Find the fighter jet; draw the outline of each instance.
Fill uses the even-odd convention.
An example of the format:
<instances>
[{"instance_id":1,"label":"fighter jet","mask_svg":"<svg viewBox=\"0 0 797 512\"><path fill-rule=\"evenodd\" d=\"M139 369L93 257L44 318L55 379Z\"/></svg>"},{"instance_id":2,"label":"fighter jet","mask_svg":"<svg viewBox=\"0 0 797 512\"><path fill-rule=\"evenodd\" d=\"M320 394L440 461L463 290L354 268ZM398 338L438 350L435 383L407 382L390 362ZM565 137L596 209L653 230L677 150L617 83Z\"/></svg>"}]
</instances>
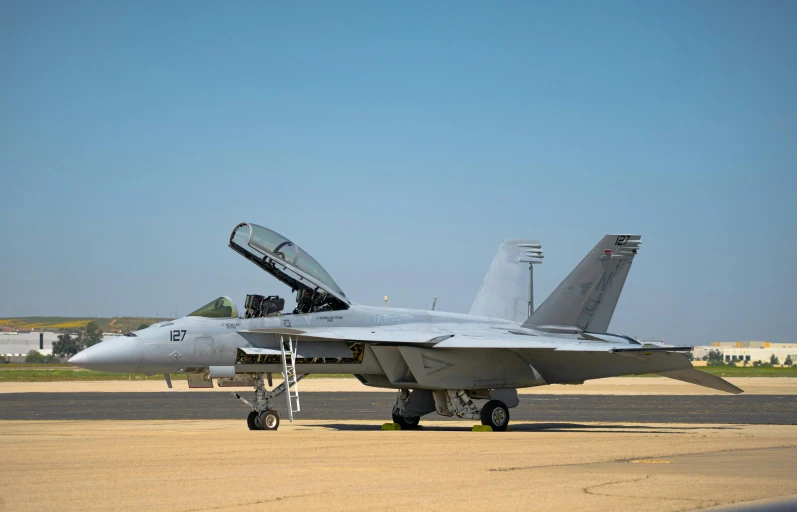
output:
<instances>
[{"instance_id":1,"label":"fighter jet","mask_svg":"<svg viewBox=\"0 0 797 512\"><path fill-rule=\"evenodd\" d=\"M732 393L743 391L718 377L694 369L686 356L692 347L642 343L630 337L606 332L627 276L641 245L640 235L606 234L536 310L526 293L530 266L544 256L536 240L506 239L501 244L468 314L354 304L317 261L287 238L267 228L244 222L235 227L229 238L229 247L292 289L297 302L286 312L284 299L276 296L248 295L242 315L229 297L220 297L182 318L163 322L89 347L69 360L77 366L111 372L164 373L171 388L170 374L187 374L190 387L235 386L254 386L252 399L235 394L250 410L246 423L251 430L278 430L281 415L274 409L277 398L283 395L291 421L300 409L298 383L307 374L353 374L363 385L398 390L391 418L400 429L417 429L422 416L432 413L479 421L494 431L507 430L511 409L519 405L517 389L552 384L582 384L585 380L633 374L656 374ZM274 387L272 374L281 374L282 382Z\"/></svg>"}]
</instances>

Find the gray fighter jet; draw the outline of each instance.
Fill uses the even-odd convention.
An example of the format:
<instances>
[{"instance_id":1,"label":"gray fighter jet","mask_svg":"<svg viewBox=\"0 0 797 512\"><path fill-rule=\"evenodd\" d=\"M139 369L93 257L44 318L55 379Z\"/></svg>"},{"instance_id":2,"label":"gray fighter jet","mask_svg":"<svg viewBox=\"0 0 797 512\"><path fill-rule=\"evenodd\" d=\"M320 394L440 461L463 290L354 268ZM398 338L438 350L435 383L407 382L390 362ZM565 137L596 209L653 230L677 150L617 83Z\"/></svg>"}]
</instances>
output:
<instances>
[{"instance_id":1,"label":"gray fighter jet","mask_svg":"<svg viewBox=\"0 0 797 512\"><path fill-rule=\"evenodd\" d=\"M480 421L496 431L507 430L511 409L519 404L517 388L557 384L580 384L587 380L615 376L652 373L732 393L743 391L722 379L694 369L685 354L692 348L643 343L626 336L606 333L627 275L641 244L639 235L606 235L535 311L528 294L529 268L543 257L537 240L511 239L503 240L468 315L353 304L321 265L293 242L275 232L254 224L242 223L234 228L228 243L232 249L291 288L297 294L293 311L284 311L285 300L276 296L248 295L242 315L230 299L222 296L187 316L104 341L75 355L69 362L85 368L114 372L164 373L171 388L170 373L185 373L190 387L212 387L214 378L219 386L254 386L255 394L251 401L234 394L251 409L247 421L250 429L277 430L281 418L274 408L275 400L283 394L290 418L300 409L298 383L306 374L354 374L364 385L398 390L392 416L401 429L416 429L422 416L431 413ZM283 382L273 387L272 374L280 374Z\"/></svg>"}]
</instances>

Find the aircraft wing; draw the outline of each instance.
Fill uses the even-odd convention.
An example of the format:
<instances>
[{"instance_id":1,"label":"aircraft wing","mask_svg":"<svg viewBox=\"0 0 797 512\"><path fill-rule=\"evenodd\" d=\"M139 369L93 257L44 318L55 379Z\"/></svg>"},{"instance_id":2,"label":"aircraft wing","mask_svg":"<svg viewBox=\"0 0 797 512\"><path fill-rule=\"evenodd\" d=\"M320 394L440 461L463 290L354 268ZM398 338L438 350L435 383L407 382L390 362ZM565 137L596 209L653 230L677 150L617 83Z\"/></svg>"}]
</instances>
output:
<instances>
[{"instance_id":1,"label":"aircraft wing","mask_svg":"<svg viewBox=\"0 0 797 512\"><path fill-rule=\"evenodd\" d=\"M664 352L684 352L691 351L693 347L669 347L634 345L629 343L618 343L547 336L521 335L487 331L483 331L478 334L461 334L452 329L449 333L444 329L372 327L341 327L333 329L318 329L306 330L295 328L254 329L240 332L245 335L250 334L288 335L297 336L302 340L332 340L390 344L422 344L434 349L532 349L579 352L641 353Z\"/></svg>"},{"instance_id":2,"label":"aircraft wing","mask_svg":"<svg viewBox=\"0 0 797 512\"><path fill-rule=\"evenodd\" d=\"M615 343L603 341L581 340L577 339L540 336L508 335L456 335L433 345L436 348L492 348L515 349L545 349L557 351L586 352L635 353L668 352L682 352L691 351L693 347L649 347L627 343Z\"/></svg>"},{"instance_id":3,"label":"aircraft wing","mask_svg":"<svg viewBox=\"0 0 797 512\"><path fill-rule=\"evenodd\" d=\"M378 357L400 357L407 362L402 368L414 367L415 379L430 373L422 363L425 356L428 361L454 358L458 365L472 364L472 357L483 357L484 349L501 349L515 352L525 361L530 357L536 371L549 383L581 383L585 380L625 374L657 373L663 376L731 393L742 393L741 389L720 378L695 369L681 353L691 351L693 347L640 345L630 339L626 342L535 335L490 329L464 329L453 326L429 328L425 326L345 327L306 330L294 328L277 328L240 331L243 336L265 336L286 335L297 336L300 340L364 342L382 346L373 348ZM403 374L394 376L398 381L404 378ZM466 355L473 348L474 356ZM385 350L399 351L385 354ZM262 349L251 348L252 353ZM432 356L436 351L440 356Z\"/></svg>"},{"instance_id":4,"label":"aircraft wing","mask_svg":"<svg viewBox=\"0 0 797 512\"><path fill-rule=\"evenodd\" d=\"M433 344L443 339L449 338L452 334L447 334L437 331L414 329L387 328L351 327L342 327L333 329L319 329L305 330L297 328L252 329L238 332L244 336L261 334L268 335L298 336L302 340L331 340L376 343L425 344Z\"/></svg>"}]
</instances>

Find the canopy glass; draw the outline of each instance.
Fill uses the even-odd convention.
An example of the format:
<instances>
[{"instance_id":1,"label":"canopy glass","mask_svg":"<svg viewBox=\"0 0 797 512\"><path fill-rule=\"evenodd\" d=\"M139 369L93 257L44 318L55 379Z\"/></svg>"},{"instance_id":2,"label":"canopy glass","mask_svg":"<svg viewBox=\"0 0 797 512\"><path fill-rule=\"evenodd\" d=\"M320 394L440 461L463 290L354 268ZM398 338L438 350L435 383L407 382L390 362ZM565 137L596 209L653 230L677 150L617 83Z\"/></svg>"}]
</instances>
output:
<instances>
[{"instance_id":1,"label":"canopy glass","mask_svg":"<svg viewBox=\"0 0 797 512\"><path fill-rule=\"evenodd\" d=\"M186 316L194 316L212 318L233 318L238 316L237 309L232 300L227 297L220 297L191 313Z\"/></svg>"},{"instance_id":2,"label":"canopy glass","mask_svg":"<svg viewBox=\"0 0 797 512\"><path fill-rule=\"evenodd\" d=\"M250 256L254 256L259 260L266 257L294 272L303 278L307 278L316 285L328 292L347 302L344 293L322 266L306 252L285 237L271 230L255 224L243 223L234 230L230 241L247 252Z\"/></svg>"}]
</instances>

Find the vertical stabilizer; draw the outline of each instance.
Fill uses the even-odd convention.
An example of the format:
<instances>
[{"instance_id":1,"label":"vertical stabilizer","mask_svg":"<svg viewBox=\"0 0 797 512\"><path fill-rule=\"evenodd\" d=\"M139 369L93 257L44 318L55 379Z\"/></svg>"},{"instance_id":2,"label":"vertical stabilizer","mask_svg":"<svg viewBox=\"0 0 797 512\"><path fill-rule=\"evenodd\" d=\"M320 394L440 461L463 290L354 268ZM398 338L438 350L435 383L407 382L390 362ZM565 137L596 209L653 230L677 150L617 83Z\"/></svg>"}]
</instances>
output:
<instances>
[{"instance_id":1,"label":"vertical stabilizer","mask_svg":"<svg viewBox=\"0 0 797 512\"><path fill-rule=\"evenodd\" d=\"M637 235L613 235L605 235L571 273L539 307L522 326L544 330L563 327L595 332L606 332L610 322L631 265L641 243L641 237Z\"/></svg>"},{"instance_id":2,"label":"vertical stabilizer","mask_svg":"<svg viewBox=\"0 0 797 512\"><path fill-rule=\"evenodd\" d=\"M513 238L503 240L490 266L483 283L470 309L469 314L511 320L520 323L528 319L529 281L529 263L532 258L539 258L539 242L535 240L519 239Z\"/></svg>"}]
</instances>

